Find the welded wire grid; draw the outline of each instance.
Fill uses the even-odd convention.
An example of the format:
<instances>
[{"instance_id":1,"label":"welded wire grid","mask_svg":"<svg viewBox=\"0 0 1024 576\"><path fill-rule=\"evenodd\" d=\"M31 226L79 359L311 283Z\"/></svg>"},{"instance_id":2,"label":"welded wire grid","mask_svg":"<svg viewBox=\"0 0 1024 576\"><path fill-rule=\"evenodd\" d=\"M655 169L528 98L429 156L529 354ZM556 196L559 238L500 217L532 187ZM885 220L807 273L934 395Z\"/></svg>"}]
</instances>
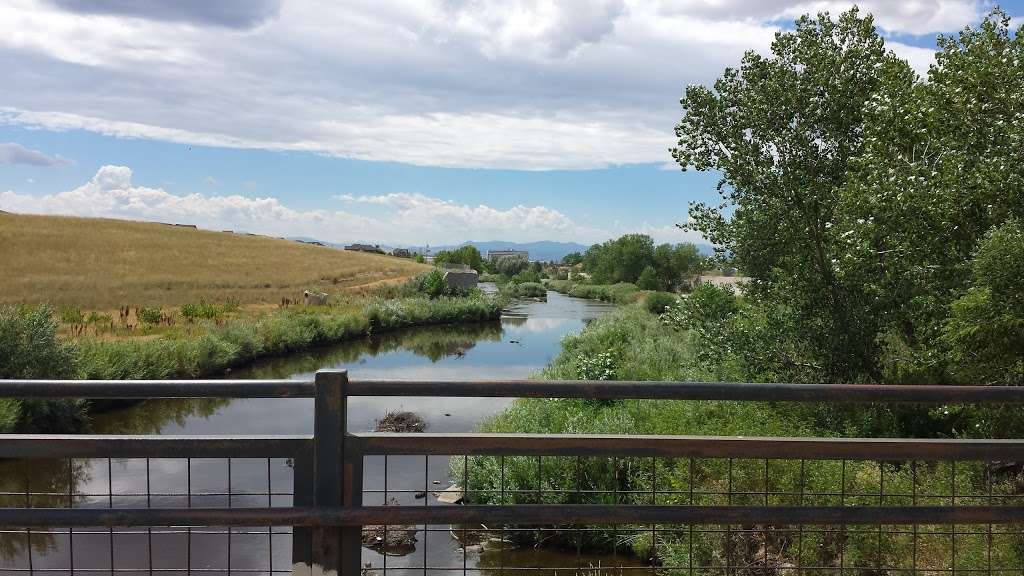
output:
<instances>
[{"instance_id":1,"label":"welded wire grid","mask_svg":"<svg viewBox=\"0 0 1024 576\"><path fill-rule=\"evenodd\" d=\"M1019 525L868 525L740 526L736 525L498 526L417 525L363 527L363 576L466 574L648 574L713 575L834 574L1024 574L1024 532ZM743 459L546 457L366 456L364 467L365 505L420 506L447 505L438 498L447 493L473 504L606 504L796 506L1021 505L1024 494L1023 466L1010 462L901 462Z\"/></svg>"},{"instance_id":2,"label":"welded wire grid","mask_svg":"<svg viewBox=\"0 0 1024 576\"><path fill-rule=\"evenodd\" d=\"M293 497L293 462L289 459L278 458L210 459L69 459L55 460L0 461L0 507L93 508L115 508L272 507L291 506ZM290 527L203 527L0 529L0 576L35 574L134 574L180 573L273 575L292 572L292 531Z\"/></svg>"}]
</instances>

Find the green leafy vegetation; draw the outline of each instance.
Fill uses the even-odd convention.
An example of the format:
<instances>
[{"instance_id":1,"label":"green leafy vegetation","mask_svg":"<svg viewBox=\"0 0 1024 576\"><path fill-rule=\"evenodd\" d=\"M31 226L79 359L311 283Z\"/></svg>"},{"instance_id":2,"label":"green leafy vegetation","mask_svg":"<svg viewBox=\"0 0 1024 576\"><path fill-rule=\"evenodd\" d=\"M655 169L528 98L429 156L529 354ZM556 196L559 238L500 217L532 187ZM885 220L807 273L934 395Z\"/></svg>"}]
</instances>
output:
<instances>
[{"instance_id":1,"label":"green leafy vegetation","mask_svg":"<svg viewBox=\"0 0 1024 576\"><path fill-rule=\"evenodd\" d=\"M660 314L665 313L668 309L676 304L679 300L679 296L675 294L667 292L649 292L644 299L644 304L648 311L653 314Z\"/></svg>"},{"instance_id":2,"label":"green leafy vegetation","mask_svg":"<svg viewBox=\"0 0 1024 576\"><path fill-rule=\"evenodd\" d=\"M163 317L163 311L159 308L152 308L140 307L136 313L138 320L143 323L151 325L159 324Z\"/></svg>"},{"instance_id":3,"label":"green leafy vegetation","mask_svg":"<svg viewBox=\"0 0 1024 576\"><path fill-rule=\"evenodd\" d=\"M57 335L58 326L49 307L45 306L28 307L7 305L0 307L0 379L42 379L75 377L80 356L74 346L61 340ZM0 434L13 431L39 432L74 431L84 427L84 404L79 401L56 400L52 401L0 399Z\"/></svg>"},{"instance_id":4,"label":"green leafy vegetation","mask_svg":"<svg viewBox=\"0 0 1024 576\"><path fill-rule=\"evenodd\" d=\"M563 352L540 377L588 379L1019 385L1024 383L1024 167L1018 159L1024 138L1024 28L1013 32L1004 13L996 9L979 25L938 41L940 50L925 80L886 48L871 19L855 9L838 16L803 17L775 38L770 56L750 52L711 87L687 87L673 155L683 169L719 171L721 203L691 205L689 226L718 246L720 264L740 267L752 279L739 292L703 283L656 316L666 298L649 292L646 305L628 304L563 340ZM985 462L938 463L705 460L656 462L619 458L617 471L609 459L511 458L473 458L452 464L456 477L467 466L469 490L479 501L538 502L538 485L546 503L622 502L657 486L669 492L660 503L709 503L728 490L731 504L759 504L757 493L771 493L871 494L846 498L842 504L907 503L908 493L934 495L936 504L954 493L1016 495L1018 468L995 469ZM716 402L594 401L523 399L482 426L488 432L905 437L1019 437L1024 430L1016 410L947 407L931 410L900 406L837 406ZM655 553L667 565L696 564L724 568L724 547L733 547L741 565L802 565L901 566L913 552L922 564L939 569L950 553L950 540L894 535L883 540L848 526L841 540L815 533L795 542L753 535L664 535ZM626 303L666 278L649 258L656 250L648 238L632 235L594 247L566 264L582 263L594 284L552 281L549 288L576 296ZM641 530L626 540L599 528L560 536L523 531L515 535L520 543L608 549L614 544L630 546L641 558L651 558L652 542ZM1008 566L1023 561L1024 538L1016 534L991 547L981 538L955 542L957 568L984 568L989 552Z\"/></svg>"},{"instance_id":5,"label":"green leafy vegetation","mask_svg":"<svg viewBox=\"0 0 1024 576\"><path fill-rule=\"evenodd\" d=\"M436 254L434 260L435 265L442 266L446 264L461 264L479 272L484 271L484 261L478 249L471 245L466 245L450 251L442 250Z\"/></svg>"},{"instance_id":6,"label":"green leafy vegetation","mask_svg":"<svg viewBox=\"0 0 1024 576\"><path fill-rule=\"evenodd\" d=\"M548 282L548 287L556 291L573 297L603 301L618 304L626 304L639 300L642 295L638 286L630 283L620 283L612 285L582 284L569 281L556 281Z\"/></svg>"},{"instance_id":7,"label":"green leafy vegetation","mask_svg":"<svg viewBox=\"0 0 1024 576\"><path fill-rule=\"evenodd\" d=\"M645 290L678 290L687 285L692 277L699 273L703 260L696 247L691 244L663 244L655 246L650 236L639 234L628 234L619 238L591 246L582 257L583 269L590 274L591 281L598 284L635 283Z\"/></svg>"},{"instance_id":8,"label":"green leafy vegetation","mask_svg":"<svg viewBox=\"0 0 1024 576\"><path fill-rule=\"evenodd\" d=\"M246 364L261 358L282 355L319 346L415 326L492 321L499 319L504 303L502 298L477 295L468 297L437 297L416 296L393 299L377 297L356 310L346 307L284 308L252 318L195 317L197 332L177 330L149 339L118 339L82 337L73 342L59 339L54 314L47 306L36 307L0 306L0 378L164 379L169 378L191 378L220 374L229 368ZM0 431L66 432L85 428L88 405L82 402L0 400ZM215 309L222 315L226 306L205 304L206 309ZM139 309L140 321L146 315Z\"/></svg>"},{"instance_id":9,"label":"green leafy vegetation","mask_svg":"<svg viewBox=\"0 0 1024 576\"><path fill-rule=\"evenodd\" d=\"M508 283L506 287L507 292L513 297L528 298L544 298L547 294L547 290L544 285L538 282L528 282L518 283L513 281Z\"/></svg>"},{"instance_id":10,"label":"green leafy vegetation","mask_svg":"<svg viewBox=\"0 0 1024 576\"><path fill-rule=\"evenodd\" d=\"M450 286L444 276L445 272L437 267L408 280L398 293L403 296L412 296L421 295L433 298L465 296L470 295L472 290Z\"/></svg>"},{"instance_id":11,"label":"green leafy vegetation","mask_svg":"<svg viewBox=\"0 0 1024 576\"><path fill-rule=\"evenodd\" d=\"M947 501L955 484L958 494L991 492L999 497L1017 494L1015 471L993 474L985 462L934 463L842 461L769 461L767 487L764 460L686 459L658 459L652 468L650 459L569 458L475 457L451 459L452 477L467 478L473 503L617 504L621 503L649 504L653 487L666 493L658 496L657 504L725 504L725 493L732 491L731 505L760 505L765 491L771 491L776 504L797 505L800 492L822 505L840 505L840 492L848 494L842 503L876 505L881 493L887 503L910 504L909 493L928 494L933 502ZM522 399L483 424L481 430L495 433L759 436L841 436L857 430L837 428L820 414L830 412L826 406L743 402L625 400ZM622 307L590 324L580 333L563 339L563 352L538 377L553 379L674 380L700 381L731 374L707 371L693 335L679 332L637 304ZM886 539L879 548L876 530L862 533L849 526L842 542L825 533L806 534L799 543L780 538L762 540L755 531L735 533L731 543L738 558L755 565L759 549L782 563L793 563L798 554L805 565L836 565L840 554L863 565L902 565L913 546L909 534ZM567 530L558 533L523 530L511 537L520 545L576 548L578 535L582 549L602 551L629 549L641 558L651 558L649 531L639 527L634 537L624 537L630 528L589 527L586 531ZM692 543L682 533L661 532L655 555L665 565L721 566L724 561L722 536L698 531ZM984 566L990 549L982 538L957 541L957 556L961 566ZM1002 565L1014 565L1024 559L1024 536L1009 533L991 552ZM943 558L949 554L949 539L920 539L915 546L920 558ZM703 306L728 308L731 301L706 287ZM540 501L537 486L543 487Z\"/></svg>"},{"instance_id":12,"label":"green leafy vegetation","mask_svg":"<svg viewBox=\"0 0 1024 576\"><path fill-rule=\"evenodd\" d=\"M1024 35L1011 33L1007 16L997 9L977 26L938 40L940 49L926 79L918 78L908 64L886 49L871 20L852 9L835 20L825 15L799 18L793 31L778 35L768 57L748 52L737 69L730 69L711 87L689 86L681 103L685 113L676 130L679 140L673 155L683 168L720 171L722 205L693 204L689 224L723 249L751 279L727 328L710 335L724 340L700 344L725 351L720 363L742 362L751 379L795 381L913 383L976 383L981 365L977 339L994 339L1002 350L1014 343L995 333L1013 325L996 321L990 334L964 329L992 311L970 263L989 231L1024 215L1024 165L1018 160L1024 133L1022 91L1024 87ZM1015 379L1013 354L985 369L985 381L1008 383ZM968 353L957 351L953 343L967 345Z\"/></svg>"}]
</instances>

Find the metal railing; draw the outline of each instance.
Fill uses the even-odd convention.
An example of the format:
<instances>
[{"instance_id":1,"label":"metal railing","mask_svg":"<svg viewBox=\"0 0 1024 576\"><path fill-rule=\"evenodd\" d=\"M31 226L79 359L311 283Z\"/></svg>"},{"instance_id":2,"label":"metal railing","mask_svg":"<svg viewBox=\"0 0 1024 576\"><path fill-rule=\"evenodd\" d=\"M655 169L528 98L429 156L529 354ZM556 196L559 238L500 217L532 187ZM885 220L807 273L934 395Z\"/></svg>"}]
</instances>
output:
<instances>
[{"instance_id":1,"label":"metal railing","mask_svg":"<svg viewBox=\"0 0 1024 576\"><path fill-rule=\"evenodd\" d=\"M92 570L75 567L73 538L86 534L110 534L109 573L119 572L115 555L115 528L142 527L149 540L149 566L133 571L225 571L194 567L189 559L183 568L154 568L152 537L162 529L185 531L190 557L196 528L225 527L228 571L362 574L389 569L386 548L381 566L363 564L363 538L366 527L392 527L423 526L423 540L432 532L500 531L501 550L516 531L562 532L581 557L585 531L608 525L650 540L649 557L614 567L617 574L645 568L658 573L708 571L719 573L857 573L870 571L866 565L846 565L840 544L837 562L803 562L803 540L813 534L838 534L844 544L851 536L846 527L876 527L880 559L885 538L913 538L912 557L900 566L871 565L875 572L953 573L958 572L1020 573L1022 566L1002 566L1000 546L1024 546L1024 537L1016 528L1024 523L1023 494L992 492L992 464L1024 463L1024 441L1013 439L740 438L736 437L349 432L347 425L349 398L367 396L436 397L504 397L842 403L973 404L1024 405L1024 388L917 386L751 384L668 382L514 381L351 381L344 370L323 370L311 381L0 381L0 398L150 399L155 398L314 398L314 434L294 436L166 436L0 435L0 459L68 460L68 490L34 493L26 480L23 505L0 507L0 525L28 539L28 566L8 571L56 571L33 565L33 530L66 528L71 572ZM132 496L145 499L146 506L116 506L112 471L106 477L111 489L88 507L79 507L70 478L74 459L97 459L144 459L146 491ZM429 505L429 474L424 471L422 488L388 489L388 457L421 455L427 468L431 456L462 456L461 506ZM232 493L231 459L267 459L265 505L233 506L234 498L255 495ZM151 490L151 459L187 459L185 504L152 506L152 499L169 496ZM265 569L232 568L231 538L254 526L266 526L271 558ZM227 492L194 493L191 479L194 459L227 459ZM947 463L951 471L951 492L937 495L919 491L918 463ZM835 490L808 491L805 468L819 461L841 462L841 483ZM499 462L499 494L471 491L470 465L489 457ZM605 490L582 489L583 459L610 462L613 487ZM857 493L847 476L847 462L877 462L877 492ZM507 459L536 459L537 487L506 486ZM958 494L957 462L979 462L987 492ZM576 487L565 477L543 483L543 458L575 458ZM918 558L918 540L950 537L952 561ZM719 527L697 532L720 540L724 552L707 561L694 554L695 526ZM798 487L772 488L772 462L799 463ZM969 567L956 558L958 537L987 538L987 559L974 553ZM274 491L269 459L287 459L293 479L291 492ZM677 486L657 486L659 460L689 471L689 481ZM666 566L656 549L668 542L690 548L687 566ZM274 568L273 536L291 535L291 560L287 570ZM368 457L383 457L383 486L364 486L364 463ZM885 477L899 467L913 469L912 485L884 490ZM632 473L651 478L649 489L621 489L620 477ZM424 547L422 571L469 570L464 538L461 566L431 566ZM702 486L694 479L704 460L726 462L726 468L705 471L710 480ZM736 537L759 533L759 551L737 551ZM734 475L750 475L757 489L735 489ZM227 506L194 506L201 496L226 498ZM416 492L416 501L390 502L391 495ZM624 541L616 531L611 538L612 553L617 555ZM471 570L508 570L502 555L497 564ZM379 498L380 505L363 505L364 494ZM1001 544L1003 533L1014 535L1013 544ZM952 527L919 532L919 525ZM650 469L632 464L650 458ZM0 494L17 500L20 490ZM278 495L291 500L274 505Z\"/></svg>"}]
</instances>

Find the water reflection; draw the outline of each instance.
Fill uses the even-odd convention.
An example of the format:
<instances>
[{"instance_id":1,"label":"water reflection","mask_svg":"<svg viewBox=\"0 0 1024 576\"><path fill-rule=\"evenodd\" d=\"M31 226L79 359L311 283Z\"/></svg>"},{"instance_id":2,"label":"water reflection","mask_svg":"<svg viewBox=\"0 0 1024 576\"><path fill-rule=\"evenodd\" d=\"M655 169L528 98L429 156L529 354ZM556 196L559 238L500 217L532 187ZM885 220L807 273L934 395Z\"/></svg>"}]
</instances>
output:
<instances>
[{"instance_id":1,"label":"water reflection","mask_svg":"<svg viewBox=\"0 0 1024 576\"><path fill-rule=\"evenodd\" d=\"M551 293L547 302L523 302L512 306L500 322L410 329L266 361L228 375L233 378L280 378L309 379L320 368L347 368L353 378L526 379L558 355L561 339L613 307ZM69 493L75 506L260 506L290 504L291 470L285 460L232 460L231 470L224 460L153 460L74 461L0 462L0 493L5 494L3 506L25 506L26 481L31 491L44 494L30 499L35 506L67 506ZM96 416L91 424L95 433L122 434L311 434L314 410L311 399L153 400ZM355 398L350 401L349 430L368 430L390 410L412 409L425 419L429 430L437 432L472 431L484 419L502 410L510 400L490 398L434 399L400 398ZM89 546L87 536L75 534L74 550L76 566L109 564L111 541L119 555L154 554L154 563L169 565L189 556L192 567L221 567L228 537L209 534L201 538L161 532L158 544L155 529L152 549L145 541L130 554L118 547L119 536ZM388 499L404 504L439 505L432 492L450 486L448 456L387 458ZM491 542L465 548L443 526L426 533L418 526L412 555L388 558L388 568L423 566L424 558L433 566L474 566L501 573ZM276 570L290 564L290 538L286 533L272 538L265 532L261 535L232 534L232 566L273 564ZM66 567L71 545L66 534L33 532L31 542L37 566ZM505 550L503 565L575 566L576 556L534 551L529 558L522 551ZM27 566L25 534L0 534L0 570ZM363 471L368 504L384 502L384 457L367 457ZM364 547L363 562L376 569L383 566L384 556ZM585 557L583 566L606 562L602 557ZM416 492L428 494L417 500Z\"/></svg>"}]
</instances>

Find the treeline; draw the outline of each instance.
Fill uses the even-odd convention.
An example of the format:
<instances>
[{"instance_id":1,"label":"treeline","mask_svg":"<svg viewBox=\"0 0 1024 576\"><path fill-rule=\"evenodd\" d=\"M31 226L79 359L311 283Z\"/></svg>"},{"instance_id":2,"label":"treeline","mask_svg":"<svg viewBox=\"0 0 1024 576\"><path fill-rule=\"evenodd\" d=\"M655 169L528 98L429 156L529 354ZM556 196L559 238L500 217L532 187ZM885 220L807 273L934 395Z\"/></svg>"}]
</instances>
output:
<instances>
[{"instance_id":1,"label":"treeline","mask_svg":"<svg viewBox=\"0 0 1024 576\"><path fill-rule=\"evenodd\" d=\"M661 244L656 246L650 236L642 234L627 234L619 238L592 245L584 254L572 253L563 258L563 264L572 266L581 263L591 282L597 284L633 283L643 290L677 291L689 285L689 281L701 271L704 261L696 246L689 244Z\"/></svg>"},{"instance_id":2,"label":"treeline","mask_svg":"<svg viewBox=\"0 0 1024 576\"><path fill-rule=\"evenodd\" d=\"M999 10L953 37L939 37L936 57L924 79L886 47L871 20L852 9L834 20L826 14L798 19L794 30L777 36L769 57L750 52L713 85L687 87L673 155L682 168L720 172L721 205L692 204L690 225L730 255L751 280L741 301L709 289L686 301L673 320L697 336L705 361L721 368L723 376L750 380L1008 385L1024 385L1024 161L1024 34L1011 29L1009 16Z\"/></svg>"}]
</instances>

